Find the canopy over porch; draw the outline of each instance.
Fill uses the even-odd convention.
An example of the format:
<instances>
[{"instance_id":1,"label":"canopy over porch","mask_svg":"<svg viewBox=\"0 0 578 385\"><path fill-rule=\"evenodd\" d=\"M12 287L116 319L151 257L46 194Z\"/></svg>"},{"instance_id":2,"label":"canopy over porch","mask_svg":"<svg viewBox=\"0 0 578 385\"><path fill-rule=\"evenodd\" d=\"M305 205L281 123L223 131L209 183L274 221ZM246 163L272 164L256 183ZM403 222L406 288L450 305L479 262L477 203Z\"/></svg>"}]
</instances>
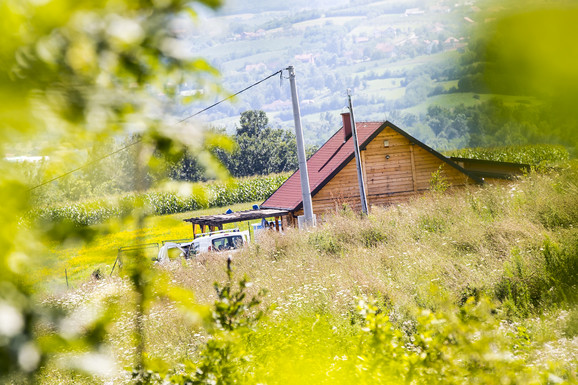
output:
<instances>
[{"instance_id":1,"label":"canopy over porch","mask_svg":"<svg viewBox=\"0 0 578 385\"><path fill-rule=\"evenodd\" d=\"M208 227L209 231L222 230L224 224L240 222L273 217L275 218L276 230L279 231L279 219L286 220L290 212L286 210L276 209L255 209L229 213L189 218L183 220L192 224L194 237L196 234L196 225L199 225L202 234L205 232L205 227Z\"/></svg>"}]
</instances>

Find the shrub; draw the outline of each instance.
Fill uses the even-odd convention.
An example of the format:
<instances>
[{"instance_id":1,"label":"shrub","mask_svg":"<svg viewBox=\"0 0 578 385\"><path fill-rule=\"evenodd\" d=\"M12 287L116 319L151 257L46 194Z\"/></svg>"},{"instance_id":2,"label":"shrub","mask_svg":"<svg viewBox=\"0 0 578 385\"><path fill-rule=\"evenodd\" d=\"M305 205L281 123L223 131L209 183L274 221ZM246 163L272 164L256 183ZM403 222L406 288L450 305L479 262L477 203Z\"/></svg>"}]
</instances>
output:
<instances>
[{"instance_id":1,"label":"shrub","mask_svg":"<svg viewBox=\"0 0 578 385\"><path fill-rule=\"evenodd\" d=\"M495 287L495 294L498 299L503 302L510 314L519 316L526 317L539 307L542 301L544 294L547 290L546 284L543 278L534 270L525 264L523 260L519 249L515 248L511 252L512 256L511 261L506 263L504 269L504 275L500 281L498 281Z\"/></svg>"},{"instance_id":2,"label":"shrub","mask_svg":"<svg viewBox=\"0 0 578 385\"><path fill-rule=\"evenodd\" d=\"M566 303L573 304L578 301L578 252L576 247L578 242L573 243L563 248L546 238L539 249L542 261L532 267L523 261L520 251L515 247L512 251L512 260L505 267L505 274L495 287L496 297L503 302L508 310L514 314L525 317L542 308L549 305Z\"/></svg>"},{"instance_id":3,"label":"shrub","mask_svg":"<svg viewBox=\"0 0 578 385\"><path fill-rule=\"evenodd\" d=\"M369 228L361 230L360 235L361 235L362 243L365 247L375 247L383 243L387 242L387 235L382 232L381 230L374 227L369 227Z\"/></svg>"},{"instance_id":4,"label":"shrub","mask_svg":"<svg viewBox=\"0 0 578 385\"><path fill-rule=\"evenodd\" d=\"M450 186L450 184L447 179L444 172L443 165L439 165L441 166L436 171L432 173L431 178L429 182L430 187L430 191L437 193L442 193L446 191Z\"/></svg>"},{"instance_id":5,"label":"shrub","mask_svg":"<svg viewBox=\"0 0 578 385\"><path fill-rule=\"evenodd\" d=\"M542 250L545 263L545 274L548 286L550 287L549 291L553 301L557 303L567 302L572 304L578 302L578 242L574 241L574 243L562 248L548 239L545 239Z\"/></svg>"},{"instance_id":6,"label":"shrub","mask_svg":"<svg viewBox=\"0 0 578 385\"><path fill-rule=\"evenodd\" d=\"M343 249L342 245L332 233L328 231L317 231L312 233L309 237L309 243L313 246L319 251L329 254L336 255L342 253Z\"/></svg>"}]
</instances>

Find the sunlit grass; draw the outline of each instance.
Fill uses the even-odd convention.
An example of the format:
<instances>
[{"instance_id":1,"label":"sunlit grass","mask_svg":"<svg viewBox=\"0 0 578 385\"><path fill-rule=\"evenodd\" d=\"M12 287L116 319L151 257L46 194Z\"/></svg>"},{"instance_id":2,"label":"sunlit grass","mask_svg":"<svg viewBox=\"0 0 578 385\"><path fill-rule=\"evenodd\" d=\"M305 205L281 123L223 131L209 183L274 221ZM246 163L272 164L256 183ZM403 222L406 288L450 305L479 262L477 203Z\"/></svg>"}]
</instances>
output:
<instances>
[{"instance_id":1,"label":"sunlit grass","mask_svg":"<svg viewBox=\"0 0 578 385\"><path fill-rule=\"evenodd\" d=\"M575 297L570 290L576 275L578 204L575 199L578 168L571 161L560 171L543 174L532 173L516 181L428 194L400 206L374 207L365 219L348 210L322 217L318 227L305 231L286 229L284 234L267 233L232 256L235 279L246 275L254 284L246 289L248 297L268 289L258 309L266 311L266 318L232 342L231 349L242 357L235 365L259 381L273 384L340 383L389 383L413 368L402 360L393 359L388 349L398 349L395 354L416 353L398 342L412 343L430 337L431 361L423 361L416 378L426 380L434 367L452 368L446 375L468 376L489 381L497 375L522 384L533 383L545 372L575 384L576 359ZM181 222L184 217L220 213L223 209L149 218L141 232L121 228L84 248L60 250L60 257L76 268L74 288L58 298L74 308L110 289L126 297L129 291L117 275L97 281L87 278L98 263L111 264L118 246L138 238L149 241L190 236L190 226ZM163 361L163 367L181 368L180 362L198 361L210 330L201 328L190 314L179 312L175 303L163 299L146 312L147 356ZM185 262L176 260L158 269L177 287L193 290L196 304L211 305L217 298L213 284L227 282L225 254L206 254ZM119 365L130 365L135 351L130 342L130 309L124 309L107 338ZM376 325L367 324L367 312L360 313L360 298L367 304L371 297L380 320ZM462 367L459 361L483 359L484 365ZM56 369L47 384L67 377ZM127 381L120 370L116 378L119 384ZM250 204L230 207L235 211L250 208ZM65 281L61 275L55 280L62 289ZM385 333L376 341L375 333ZM441 351L447 359L438 359Z\"/></svg>"},{"instance_id":2,"label":"sunlit grass","mask_svg":"<svg viewBox=\"0 0 578 385\"><path fill-rule=\"evenodd\" d=\"M183 222L185 218L223 213L229 208L235 211L250 210L253 205L261 202L253 202L228 206L224 208L213 208L184 213L162 216L156 216L148 217L143 228L135 230L130 223L113 222L111 232L96 239L92 242L80 247L73 245L66 247L53 247L48 260L44 261L44 267L34 275L35 282L56 287L66 287L66 280L65 269L68 276L69 285L74 286L87 280L93 271L100 269L101 273L108 275L112 270L119 248L136 244L149 243L159 243L165 240L193 238L191 223ZM249 226L246 221L235 225L242 230L247 230ZM235 224L228 224L223 228L233 228Z\"/></svg>"}]
</instances>

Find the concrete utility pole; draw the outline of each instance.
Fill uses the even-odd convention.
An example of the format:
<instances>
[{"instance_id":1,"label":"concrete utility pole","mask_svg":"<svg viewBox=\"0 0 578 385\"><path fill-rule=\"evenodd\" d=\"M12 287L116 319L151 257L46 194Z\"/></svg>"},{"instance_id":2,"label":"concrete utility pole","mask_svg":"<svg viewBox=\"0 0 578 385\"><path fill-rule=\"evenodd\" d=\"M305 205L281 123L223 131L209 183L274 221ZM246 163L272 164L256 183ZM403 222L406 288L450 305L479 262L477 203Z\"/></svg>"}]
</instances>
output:
<instances>
[{"instance_id":1,"label":"concrete utility pole","mask_svg":"<svg viewBox=\"0 0 578 385\"><path fill-rule=\"evenodd\" d=\"M350 116L353 139L354 148L357 170L358 180L360 192L361 203L362 209L362 213L366 215L368 214L367 200L364 181L363 176L361 160L358 141L356 128L355 123L352 103L351 96L351 90L348 88L347 92L349 104Z\"/></svg>"},{"instance_id":2,"label":"concrete utility pole","mask_svg":"<svg viewBox=\"0 0 578 385\"><path fill-rule=\"evenodd\" d=\"M305 227L315 225L312 207L311 193L307 168L307 161L305 152L303 134L301 124L301 117L296 85L294 67L290 65L288 68L292 99L295 128L300 175L304 214L304 221Z\"/></svg>"}]
</instances>

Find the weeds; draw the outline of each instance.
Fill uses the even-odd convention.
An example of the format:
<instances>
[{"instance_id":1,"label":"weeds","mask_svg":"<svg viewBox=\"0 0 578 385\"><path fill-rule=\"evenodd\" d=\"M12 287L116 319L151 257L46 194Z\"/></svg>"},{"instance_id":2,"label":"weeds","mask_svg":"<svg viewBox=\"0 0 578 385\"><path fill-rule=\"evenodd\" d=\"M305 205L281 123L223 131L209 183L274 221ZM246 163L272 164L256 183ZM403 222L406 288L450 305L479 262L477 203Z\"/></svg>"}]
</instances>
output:
<instances>
[{"instance_id":1,"label":"weeds","mask_svg":"<svg viewBox=\"0 0 578 385\"><path fill-rule=\"evenodd\" d=\"M563 303L576 304L578 300L578 241L564 248L562 248L548 239L545 239L542 250L545 263L545 275L552 300L557 303Z\"/></svg>"},{"instance_id":2,"label":"weeds","mask_svg":"<svg viewBox=\"0 0 578 385\"><path fill-rule=\"evenodd\" d=\"M442 193L446 191L450 186L450 184L447 179L445 175L443 167L444 166L442 163L436 171L432 173L431 178L429 183L430 187L430 191L434 193Z\"/></svg>"},{"instance_id":3,"label":"weeds","mask_svg":"<svg viewBox=\"0 0 578 385\"><path fill-rule=\"evenodd\" d=\"M332 255L337 255L342 253L343 249L342 245L333 234L327 231L316 231L309 236L309 243L316 248L319 252L323 252Z\"/></svg>"},{"instance_id":4,"label":"weeds","mask_svg":"<svg viewBox=\"0 0 578 385\"><path fill-rule=\"evenodd\" d=\"M149 345L150 357L172 351L170 367L173 382L211 381L274 384L464 383L464 378L473 383L520 383L577 382L575 357L576 311L566 309L576 305L576 255L578 236L571 219L566 226L546 226L539 217L547 202L542 193L549 192L552 200L563 199L572 204L576 195L567 195L578 176L571 171L558 174L530 175L518 182L422 197L406 205L375 209L364 219L349 214L328 216L322 225L303 233L287 228L284 235L272 234L234 255L237 274L251 276L253 286L227 282L215 288L210 284L222 275L223 259L215 255L188 261L186 265L170 267L174 284L194 290L195 300L216 310L209 318L211 327L202 332L182 328L182 318L175 318L165 304L165 330L182 330L169 339L174 346L161 346L161 333L149 335L159 341ZM270 289L253 307L246 307L262 288ZM271 309L266 316L244 324L265 309ZM379 298L378 303L367 299L361 307L358 298ZM236 294L245 293L241 306ZM147 319L147 331L154 323Z\"/></svg>"},{"instance_id":5,"label":"weeds","mask_svg":"<svg viewBox=\"0 0 578 385\"><path fill-rule=\"evenodd\" d=\"M381 230L374 227L370 227L366 229L362 229L360 233L363 245L368 248L372 248L387 242L387 235L382 232Z\"/></svg>"}]
</instances>

